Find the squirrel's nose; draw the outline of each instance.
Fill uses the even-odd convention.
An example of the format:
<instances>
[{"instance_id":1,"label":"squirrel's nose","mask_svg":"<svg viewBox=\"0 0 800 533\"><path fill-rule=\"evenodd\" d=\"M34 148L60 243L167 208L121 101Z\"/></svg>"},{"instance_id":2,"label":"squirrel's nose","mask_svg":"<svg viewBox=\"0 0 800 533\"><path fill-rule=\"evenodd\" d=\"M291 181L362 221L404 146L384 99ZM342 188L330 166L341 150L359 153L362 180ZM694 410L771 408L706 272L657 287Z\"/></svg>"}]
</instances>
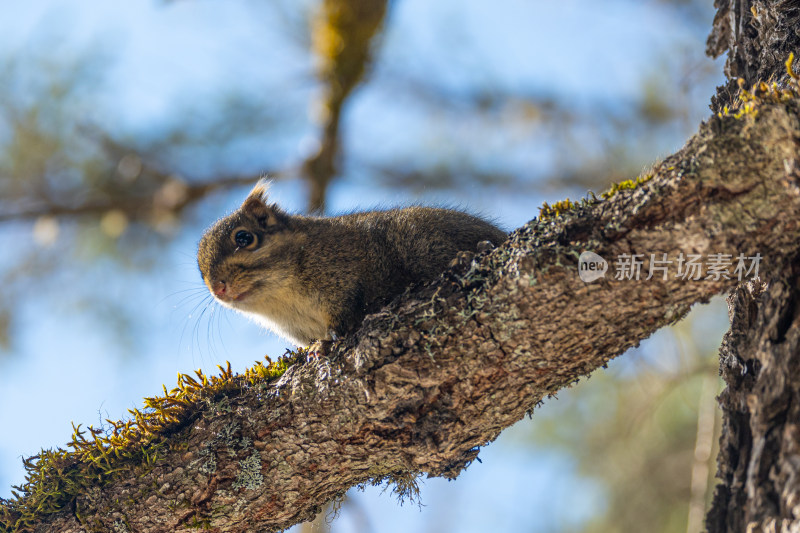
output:
<instances>
[{"instance_id":1,"label":"squirrel's nose","mask_svg":"<svg viewBox=\"0 0 800 533\"><path fill-rule=\"evenodd\" d=\"M225 296L227 288L225 281L214 281L212 284L212 290L215 296L220 297Z\"/></svg>"}]
</instances>

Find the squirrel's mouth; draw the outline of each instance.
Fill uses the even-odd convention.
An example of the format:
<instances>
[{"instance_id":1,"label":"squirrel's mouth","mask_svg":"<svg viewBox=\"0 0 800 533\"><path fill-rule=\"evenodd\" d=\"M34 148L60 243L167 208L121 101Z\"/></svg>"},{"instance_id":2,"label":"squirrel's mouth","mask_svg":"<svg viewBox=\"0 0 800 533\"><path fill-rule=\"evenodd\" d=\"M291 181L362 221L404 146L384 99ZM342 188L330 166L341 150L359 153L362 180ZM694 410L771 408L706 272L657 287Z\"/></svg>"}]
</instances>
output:
<instances>
[{"instance_id":1,"label":"squirrel's mouth","mask_svg":"<svg viewBox=\"0 0 800 533\"><path fill-rule=\"evenodd\" d=\"M244 300L252 293L252 289L249 289L231 298L231 300L236 302L240 302Z\"/></svg>"},{"instance_id":2,"label":"squirrel's mouth","mask_svg":"<svg viewBox=\"0 0 800 533\"><path fill-rule=\"evenodd\" d=\"M238 303L244 302L252 293L252 288L237 294L226 293L222 294L215 294L216 298L223 303L230 305L234 305Z\"/></svg>"}]
</instances>

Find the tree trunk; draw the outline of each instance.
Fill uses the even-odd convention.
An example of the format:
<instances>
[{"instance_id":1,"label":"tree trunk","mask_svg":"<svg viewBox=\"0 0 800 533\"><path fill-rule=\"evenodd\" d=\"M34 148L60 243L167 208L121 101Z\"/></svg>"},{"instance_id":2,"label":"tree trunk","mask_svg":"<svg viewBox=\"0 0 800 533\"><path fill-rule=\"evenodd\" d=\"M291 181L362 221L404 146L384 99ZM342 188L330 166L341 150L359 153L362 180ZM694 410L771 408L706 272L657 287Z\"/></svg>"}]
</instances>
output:
<instances>
[{"instance_id":1,"label":"tree trunk","mask_svg":"<svg viewBox=\"0 0 800 533\"><path fill-rule=\"evenodd\" d=\"M761 280L736 289L731 298L733 326L722 347L722 369L729 386L720 399L726 412L720 458L720 484L707 522L710 531L778 530L797 531L798 480L798 326L798 244L800 240L800 107L796 90L779 99L763 93L733 115L721 112L733 103L733 79L714 99L721 114L712 116L682 150L657 165L652 174L614 189L610 197L545 209L542 216L516 231L501 248L474 258L463 255L438 281L410 292L364 322L358 333L336 344L330 357L291 366L277 382L252 382L224 374L219 385L202 384L195 399L170 407L169 422L150 431L141 463L114 458L119 449L106 448L46 474L88 484L76 492L69 483L53 497L33 481L21 499L0 507L0 519L22 531L53 532L105 531L172 532L204 527L219 532L277 531L312 517L325 503L338 498L353 485L389 478L403 491L413 491L416 475L455 477L478 456L479 449L553 393L573 383L664 326L682 318L693 304L737 286L736 276L681 280L673 270L644 279L663 253L674 262L681 254L762 256ZM708 50L717 55L729 48L728 75L744 75L748 84L765 75L779 76L787 50L797 49L797 1L755 2L721 0ZM592 251L612 262L605 278L587 284L578 277L578 258L583 251ZM615 258L642 255L642 280L614 279Z\"/></svg>"},{"instance_id":2,"label":"tree trunk","mask_svg":"<svg viewBox=\"0 0 800 533\"><path fill-rule=\"evenodd\" d=\"M800 307L800 265L794 256L785 266L785 275L774 278L767 287L758 282L749 283L735 289L728 298L732 326L722 342L720 370L728 385L719 398L724 414L720 447L718 476L723 480L717 487L713 504L707 518L709 532L736 531L797 531L800 526Z\"/></svg>"},{"instance_id":3,"label":"tree trunk","mask_svg":"<svg viewBox=\"0 0 800 533\"><path fill-rule=\"evenodd\" d=\"M721 350L720 372L728 385L718 399L724 413L717 475L720 479L706 523L709 533L733 531L800 532L800 362L800 269L797 255L786 257L773 277L738 287L728 297L731 328L724 338ZM800 3L796 0L775 1L719 0L715 4L718 9L708 47L709 54L716 56L727 49L729 54L725 69L730 82L719 90L712 104L718 110L731 103L737 84L734 77L741 77L748 88L760 80L780 80L788 53L800 51ZM787 172L797 175L796 159L786 162Z\"/></svg>"},{"instance_id":4,"label":"tree trunk","mask_svg":"<svg viewBox=\"0 0 800 533\"><path fill-rule=\"evenodd\" d=\"M683 317L693 304L736 286L736 278L689 280L658 274L645 281L651 255L728 254L763 255L762 274L767 280L784 275L780 267L795 255L800 239L800 185L795 168L800 125L797 99L778 104L765 103L739 118L714 116L681 151L655 167L653 176L631 190L621 188L612 197L552 210L513 233L505 245L472 261L466 257L436 282L409 293L379 313L367 317L359 332L337 344L331 356L291 367L277 383L249 385L233 380L179 412L178 421L158 432L158 459L143 465L110 462L109 475L78 494L62 510L37 517L31 531L63 532L89 529L146 532L182 531L201 526L220 532L276 531L311 518L327 502L340 496L351 486L389 477L407 490L417 475L456 477L500 431L521 418L544 398L578 380L660 328ZM611 260L626 254L644 256L642 280L614 280L612 266L605 279L586 284L578 277L578 256L587 249Z\"/></svg>"}]
</instances>

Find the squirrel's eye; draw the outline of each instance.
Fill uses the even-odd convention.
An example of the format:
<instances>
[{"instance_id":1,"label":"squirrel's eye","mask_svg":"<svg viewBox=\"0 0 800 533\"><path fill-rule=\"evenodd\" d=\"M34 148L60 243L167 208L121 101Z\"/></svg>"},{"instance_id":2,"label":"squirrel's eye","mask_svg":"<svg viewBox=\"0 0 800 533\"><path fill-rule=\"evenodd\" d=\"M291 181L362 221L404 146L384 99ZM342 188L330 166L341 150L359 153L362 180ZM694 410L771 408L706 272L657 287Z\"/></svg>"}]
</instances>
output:
<instances>
[{"instance_id":1,"label":"squirrel's eye","mask_svg":"<svg viewBox=\"0 0 800 533\"><path fill-rule=\"evenodd\" d=\"M241 248L246 248L250 246L255 242L255 238L253 234L244 230L240 230L235 233L234 238L236 245Z\"/></svg>"}]
</instances>

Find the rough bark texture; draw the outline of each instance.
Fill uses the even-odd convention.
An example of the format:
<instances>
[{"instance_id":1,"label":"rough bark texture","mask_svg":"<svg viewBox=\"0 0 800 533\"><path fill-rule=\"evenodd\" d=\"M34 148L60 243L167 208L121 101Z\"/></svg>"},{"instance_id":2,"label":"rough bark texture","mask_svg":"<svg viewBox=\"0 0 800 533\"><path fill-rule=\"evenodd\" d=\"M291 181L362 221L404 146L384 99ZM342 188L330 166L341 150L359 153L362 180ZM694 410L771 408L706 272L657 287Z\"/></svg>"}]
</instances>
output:
<instances>
[{"instance_id":1,"label":"rough bark texture","mask_svg":"<svg viewBox=\"0 0 800 533\"><path fill-rule=\"evenodd\" d=\"M797 296L800 291L800 267L796 257L786 263L786 275L775 279L767 286L757 283L749 283L736 289L728 298L732 327L724 338L721 350L721 372L728 385L719 398L724 414L718 473L723 482L717 488L712 509L707 518L708 531L800 531L800 306Z\"/></svg>"},{"instance_id":2,"label":"rough bark texture","mask_svg":"<svg viewBox=\"0 0 800 533\"><path fill-rule=\"evenodd\" d=\"M711 106L715 112L721 111L724 106L732 104L738 91L738 79L742 79L748 88L758 81L778 81L784 78L785 70L784 63L793 51L797 57L800 50L800 0L714 0L717 11L705 53L715 58L728 51L725 72L728 82L719 88Z\"/></svg>"},{"instance_id":3,"label":"rough bark texture","mask_svg":"<svg viewBox=\"0 0 800 533\"><path fill-rule=\"evenodd\" d=\"M797 531L800 457L798 342L800 204L798 139L800 134L797 103L761 106L756 116L712 118L684 148L655 168L653 178L635 189L519 228L501 248L470 261L467 257L435 283L415 290L366 320L359 332L336 346L332 356L292 367L277 383L218 399L201 412L195 422L171 436L156 467L121 474L117 480L78 497L73 506L40 522L39 532L119 531L154 532L186 531L201 526L220 532L276 531L306 519L356 483L409 473L456 477L486 444L548 396L594 370L661 327L684 316L691 306L736 285L736 279L689 281L674 278L633 281L606 279L585 285L577 275L577 255L588 249L612 261L621 254L644 254L644 273L650 254L761 254L764 286L753 284L735 290L731 299L733 327L723 343L721 367L729 386L720 398L726 415L720 457L720 484L708 520L709 531ZM748 84L780 74L789 51L798 50L798 1L720 0L708 51L715 56L730 50L726 74L743 77ZM731 103L736 83L732 78L713 101L717 109Z\"/></svg>"},{"instance_id":4,"label":"rough bark texture","mask_svg":"<svg viewBox=\"0 0 800 533\"><path fill-rule=\"evenodd\" d=\"M787 257L774 276L764 279L765 283L751 283L738 288L729 295L729 309L732 325L722 344L720 370L727 384L719 399L724 414L717 474L720 479L706 525L710 533L734 531L800 531L800 375L800 312L800 269L795 255ZM715 57L728 50L726 70L730 82L719 89L712 106L718 109L730 104L737 85L735 77L742 77L747 88L761 80L781 80L785 71L783 65L790 52L800 52L800 1L716 0L717 13L707 52ZM788 160L786 166L788 173L798 175L796 161Z\"/></svg>"},{"instance_id":5,"label":"rough bark texture","mask_svg":"<svg viewBox=\"0 0 800 533\"><path fill-rule=\"evenodd\" d=\"M356 484L389 475L412 472L453 478L477 456L478 450L550 394L576 381L660 328L683 317L692 305L734 286L737 280L690 281L657 275L648 281L600 280L586 285L577 275L577 256L589 249L612 261L620 254L645 254L645 273L649 254L762 254L762 274L768 278L796 250L800 231L800 193L796 171L800 125L796 104L762 106L756 116L712 118L683 150L660 164L646 183L554 218L537 219L516 231L503 247L456 266L435 283L408 294L378 314L369 316L358 333L337 346L332 356L293 367L275 384L216 401L191 425L172 437L163 457L152 470L127 476L78 498L73 507L49 518L36 531L75 532L88 530L150 532L183 531L200 524L219 532L276 531L314 516L321 506Z\"/></svg>"}]
</instances>

